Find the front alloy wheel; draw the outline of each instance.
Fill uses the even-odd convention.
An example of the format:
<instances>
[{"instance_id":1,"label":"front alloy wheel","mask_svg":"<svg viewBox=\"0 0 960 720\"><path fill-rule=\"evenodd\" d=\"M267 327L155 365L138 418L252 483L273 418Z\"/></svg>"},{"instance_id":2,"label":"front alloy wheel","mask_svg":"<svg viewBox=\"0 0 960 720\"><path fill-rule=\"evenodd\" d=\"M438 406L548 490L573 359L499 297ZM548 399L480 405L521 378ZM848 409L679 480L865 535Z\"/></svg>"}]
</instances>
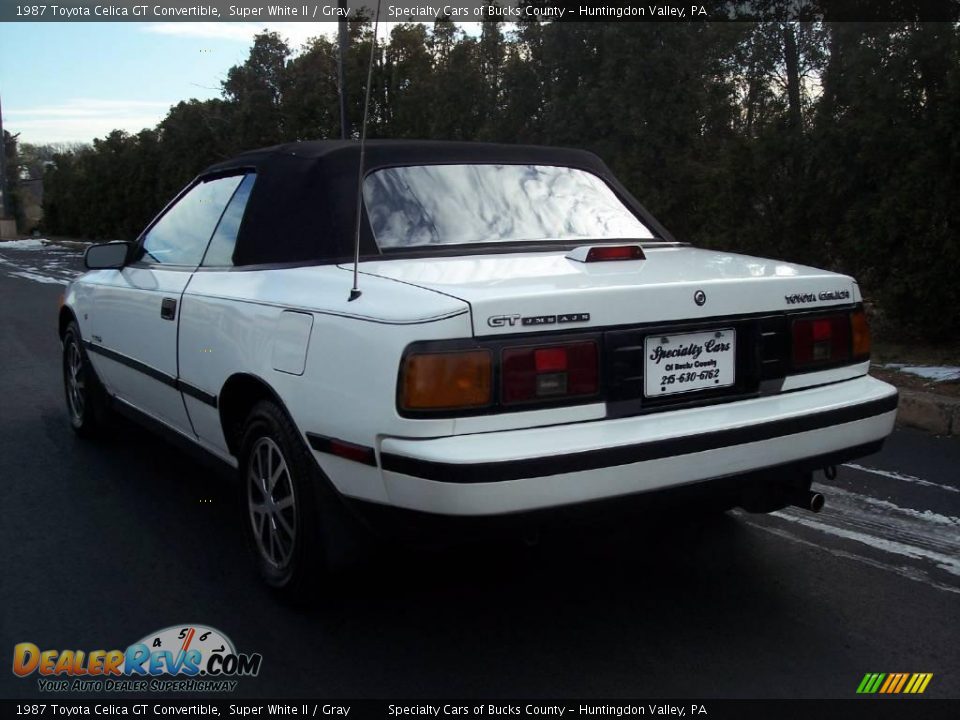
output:
<instances>
[{"instance_id":1,"label":"front alloy wheel","mask_svg":"<svg viewBox=\"0 0 960 720\"><path fill-rule=\"evenodd\" d=\"M65 379L64 377L68 409L70 414L72 423L75 427L83 423L86 390L83 372L83 362L80 348L75 339L71 339L65 350L64 369Z\"/></svg>"},{"instance_id":2,"label":"front alloy wheel","mask_svg":"<svg viewBox=\"0 0 960 720\"><path fill-rule=\"evenodd\" d=\"M101 432L109 421L111 414L108 397L90 365L82 346L79 328L75 322L70 322L63 336L63 349L62 368L65 398L71 426L77 434L86 437L94 436Z\"/></svg>"}]
</instances>

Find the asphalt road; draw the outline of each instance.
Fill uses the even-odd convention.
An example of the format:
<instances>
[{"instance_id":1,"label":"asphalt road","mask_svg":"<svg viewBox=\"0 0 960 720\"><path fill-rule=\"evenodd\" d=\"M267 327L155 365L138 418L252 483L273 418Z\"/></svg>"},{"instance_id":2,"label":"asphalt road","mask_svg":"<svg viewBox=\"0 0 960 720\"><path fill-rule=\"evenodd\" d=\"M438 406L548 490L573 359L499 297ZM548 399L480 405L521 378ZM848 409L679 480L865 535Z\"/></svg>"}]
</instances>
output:
<instances>
[{"instance_id":1,"label":"asphalt road","mask_svg":"<svg viewBox=\"0 0 960 720\"><path fill-rule=\"evenodd\" d=\"M280 604L261 586L244 554L230 484L169 445L136 428L123 429L103 445L80 441L70 431L63 406L56 321L58 294L79 263L75 250L0 247L0 548L0 655L9 663L14 643L30 641L43 648L122 648L162 627L197 622L223 630L242 651L263 653L261 675L241 681L237 697L309 696L386 698L445 697L851 697L866 672L933 672L925 698L960 698L960 442L897 429L882 453L841 468L835 481L818 480L828 506L819 516L792 509L768 517L731 513L712 520L670 515L582 533L548 535L534 548L509 540L481 547L426 550L393 549L344 579L333 600L305 611ZM0 697L38 696L37 678L22 679L0 670Z\"/></svg>"}]
</instances>

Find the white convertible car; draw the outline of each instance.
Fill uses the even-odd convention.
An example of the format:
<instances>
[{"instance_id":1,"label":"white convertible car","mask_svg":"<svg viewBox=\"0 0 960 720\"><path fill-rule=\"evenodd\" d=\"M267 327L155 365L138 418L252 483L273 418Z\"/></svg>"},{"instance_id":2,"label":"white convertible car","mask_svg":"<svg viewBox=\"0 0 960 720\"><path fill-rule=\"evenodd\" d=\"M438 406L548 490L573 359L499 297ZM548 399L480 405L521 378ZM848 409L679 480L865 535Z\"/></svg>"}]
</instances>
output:
<instances>
[{"instance_id":1,"label":"white convertible car","mask_svg":"<svg viewBox=\"0 0 960 720\"><path fill-rule=\"evenodd\" d=\"M73 428L87 437L101 428L119 410L190 443L235 469L243 485L244 522L260 571L269 584L293 593L311 589L338 549L343 528L358 519L401 518L403 526L506 516L528 522L573 506L607 512L675 490L762 512L794 504L818 510L824 499L810 490L812 471L877 451L893 428L898 392L868 375L870 340L858 285L848 276L773 260L700 249L675 241L591 153L566 149L458 143L375 141L367 143L364 163L357 143L301 142L251 152L209 168L178 195L135 241L92 245L84 257L89 271L68 287L59 320L67 405Z\"/></svg>"}]
</instances>

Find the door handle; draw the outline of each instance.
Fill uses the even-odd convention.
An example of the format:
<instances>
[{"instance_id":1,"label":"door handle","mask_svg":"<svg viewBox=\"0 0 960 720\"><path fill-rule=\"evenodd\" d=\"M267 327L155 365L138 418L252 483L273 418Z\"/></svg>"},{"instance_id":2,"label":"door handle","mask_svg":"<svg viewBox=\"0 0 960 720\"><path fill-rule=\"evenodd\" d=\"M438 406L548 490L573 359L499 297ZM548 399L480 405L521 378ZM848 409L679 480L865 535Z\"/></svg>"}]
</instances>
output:
<instances>
[{"instance_id":1,"label":"door handle","mask_svg":"<svg viewBox=\"0 0 960 720\"><path fill-rule=\"evenodd\" d=\"M174 320L176 315L177 300L170 298L163 298L161 305L161 318L168 320Z\"/></svg>"}]
</instances>

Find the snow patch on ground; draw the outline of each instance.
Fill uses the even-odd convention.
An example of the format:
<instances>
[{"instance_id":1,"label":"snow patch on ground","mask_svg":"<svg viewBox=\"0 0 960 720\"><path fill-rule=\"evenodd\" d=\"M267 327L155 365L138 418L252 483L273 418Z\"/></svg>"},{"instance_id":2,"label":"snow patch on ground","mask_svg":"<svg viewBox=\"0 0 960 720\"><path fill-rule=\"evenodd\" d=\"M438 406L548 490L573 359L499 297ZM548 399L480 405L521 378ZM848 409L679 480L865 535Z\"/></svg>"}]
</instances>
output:
<instances>
[{"instance_id":1,"label":"snow patch on ground","mask_svg":"<svg viewBox=\"0 0 960 720\"><path fill-rule=\"evenodd\" d=\"M953 593L960 594L960 588L939 582L931 578L926 571L918 567L887 563L855 553L826 545L822 545L802 538L783 529L764 525L741 514L740 519L750 526L799 544L825 551L836 557L844 558L868 565L875 568L891 572L910 580L924 583L935 588Z\"/></svg>"},{"instance_id":2,"label":"snow patch on ground","mask_svg":"<svg viewBox=\"0 0 960 720\"><path fill-rule=\"evenodd\" d=\"M812 516L792 507L772 513L769 517L774 517L827 535L852 541L886 553L932 564L956 577L960 577L960 535L957 531L959 520L955 517L932 512L905 508L888 501L831 486L826 487L814 482L814 489L827 494L828 502L822 513Z\"/></svg>"},{"instance_id":3,"label":"snow patch on ground","mask_svg":"<svg viewBox=\"0 0 960 720\"><path fill-rule=\"evenodd\" d=\"M884 368L915 375L925 379L937 382L960 381L960 367L954 366L915 366L902 363L890 363L879 366Z\"/></svg>"},{"instance_id":4,"label":"snow patch on ground","mask_svg":"<svg viewBox=\"0 0 960 720\"><path fill-rule=\"evenodd\" d=\"M78 263L80 254L74 249L54 245L44 238L31 238L12 241L0 242L0 266L7 276L15 277L41 283L66 285L75 277L83 272Z\"/></svg>"},{"instance_id":5,"label":"snow patch on ground","mask_svg":"<svg viewBox=\"0 0 960 720\"><path fill-rule=\"evenodd\" d=\"M913 559L933 562L938 568L960 577L960 562L952 551L945 552L904 541L895 537L887 537L845 527L799 516L792 515L787 511L772 512L773 516L831 535L863 544L884 552L899 555Z\"/></svg>"},{"instance_id":6,"label":"snow patch on ground","mask_svg":"<svg viewBox=\"0 0 960 720\"><path fill-rule=\"evenodd\" d=\"M939 382L960 380L960 367L952 366L918 366L914 367L905 367L901 369L901 372L913 374L923 378Z\"/></svg>"},{"instance_id":7,"label":"snow patch on ground","mask_svg":"<svg viewBox=\"0 0 960 720\"><path fill-rule=\"evenodd\" d=\"M832 497L843 497L853 503L862 503L879 512L889 516L903 516L924 522L960 529L960 518L941 514L930 510L918 510L911 508L899 506L887 500L851 492L831 485L822 491Z\"/></svg>"},{"instance_id":8,"label":"snow patch on ground","mask_svg":"<svg viewBox=\"0 0 960 720\"><path fill-rule=\"evenodd\" d=\"M43 239L32 238L28 239L25 239L9 241L4 241L0 242L0 250L12 249L23 250L30 250L41 249L45 247Z\"/></svg>"},{"instance_id":9,"label":"snow patch on ground","mask_svg":"<svg viewBox=\"0 0 960 720\"><path fill-rule=\"evenodd\" d=\"M65 279L61 279L36 273L24 271L14 271L7 273L11 276L43 283L67 285L69 281Z\"/></svg>"}]
</instances>

